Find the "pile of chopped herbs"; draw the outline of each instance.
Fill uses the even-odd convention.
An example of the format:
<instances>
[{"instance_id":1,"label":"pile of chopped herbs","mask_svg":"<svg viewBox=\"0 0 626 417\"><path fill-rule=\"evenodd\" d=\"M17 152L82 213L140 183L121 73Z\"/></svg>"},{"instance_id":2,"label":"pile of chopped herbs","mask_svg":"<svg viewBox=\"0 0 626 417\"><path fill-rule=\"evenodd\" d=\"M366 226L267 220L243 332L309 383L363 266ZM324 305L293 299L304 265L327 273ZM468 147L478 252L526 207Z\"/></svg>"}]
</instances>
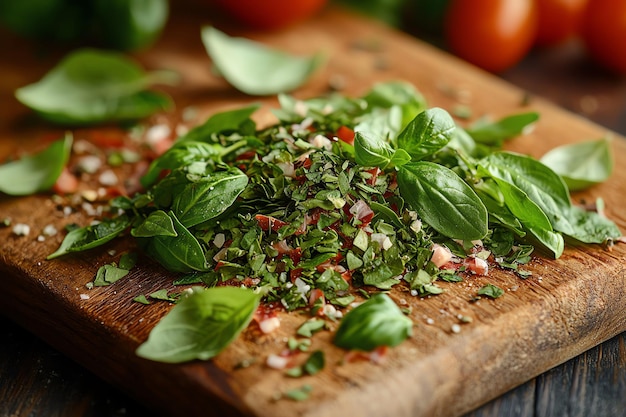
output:
<instances>
[{"instance_id":1,"label":"pile of chopped herbs","mask_svg":"<svg viewBox=\"0 0 626 417\"><path fill-rule=\"evenodd\" d=\"M274 111L278 124L258 129L251 116L257 109L256 105L216 114L183 136L168 151L154 161L142 180L146 192L110 201L112 215L93 225L72 230L51 258L96 247L129 231L143 251L170 271L182 274L176 282L211 287L227 285L252 288L257 297L247 296L254 307L259 302L279 304L288 311L331 304L338 310L351 305L358 294L404 285L417 295L441 293L436 280L458 281L457 269L439 268L431 261L433 244L447 247L458 259L473 256L476 245L504 267L514 270L529 259L534 248L558 258L564 249L564 237L586 243L605 243L622 235L616 225L604 217L572 205L565 181L549 167L531 157L500 150L505 140L519 135L539 117L532 112L462 129L444 109L429 108L420 94L410 85L398 82L378 84L359 99L335 95L302 101L280 95L281 108ZM388 319L389 338L369 325L366 318L347 320L360 327L340 328L341 346L369 350L381 345L396 345L410 333L410 324L385 301L375 296L362 312ZM172 362L213 356L219 349L168 356L176 348L170 339L154 351L145 346L143 356ZM238 306L234 291L224 306L237 317L219 348L223 348L249 322L254 309ZM176 307L190 309L184 298ZM208 318L198 311L199 322ZM177 322L173 316L162 322Z\"/></svg>"}]
</instances>

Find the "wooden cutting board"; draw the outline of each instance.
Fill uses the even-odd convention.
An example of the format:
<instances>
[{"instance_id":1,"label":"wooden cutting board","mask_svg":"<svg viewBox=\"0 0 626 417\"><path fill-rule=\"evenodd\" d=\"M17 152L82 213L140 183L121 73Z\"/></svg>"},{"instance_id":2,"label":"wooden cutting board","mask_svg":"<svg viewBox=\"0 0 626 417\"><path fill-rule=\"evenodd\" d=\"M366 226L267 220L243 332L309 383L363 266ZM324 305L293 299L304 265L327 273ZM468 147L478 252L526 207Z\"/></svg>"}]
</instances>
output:
<instances>
[{"instance_id":1,"label":"wooden cutting board","mask_svg":"<svg viewBox=\"0 0 626 417\"><path fill-rule=\"evenodd\" d=\"M133 246L129 241L116 241L103 249L47 262L45 258L60 242L62 234L38 241L37 237L46 225L86 224L90 218L80 209L64 214L64 206L46 194L21 198L0 197L0 219L8 218L31 227L30 236L15 236L9 227L0 227L0 271L3 282L2 312L87 368L163 414L194 416L394 416L459 416L535 376L626 330L626 245L618 244L610 250L598 246L569 248L558 261L538 256L528 268L534 274L525 280L495 269L486 277L469 277L459 284L443 284L445 294L421 299L395 289L390 296L410 308L415 325L413 337L388 353L381 364L364 361L342 363L345 352L332 346L330 331L315 334L311 349L324 349L328 366L316 376L293 379L265 366L266 355L280 352L305 318L299 314L281 315L281 329L265 336L252 327L213 361L172 365L160 364L137 358L133 352L171 305L162 302L145 306L131 301L135 296L171 286L172 277L146 258L124 279L108 287L86 288L99 266L112 262ZM403 80L411 82L424 94L430 105L453 109L459 104L470 106L474 119L484 115L496 117L524 111L538 111L542 116L534 131L509 143L507 148L538 157L557 145L611 135L617 170L609 181L573 197L577 200L605 199L607 215L626 231L626 172L620 168L626 161L626 141L610 132L547 103L416 40L345 11L330 8L315 19L280 33L245 35L297 54L324 50L328 58L325 68L293 95L304 99L327 91L331 85L350 95L361 95L379 80ZM181 73L182 84L167 90L177 103L176 111L150 120L176 127L185 109L197 109L197 124L214 111L261 101L265 106L259 117L263 122L276 100L252 98L236 92L211 73L209 60L200 41L200 27L211 20L202 7L177 10L158 46L137 55L146 68L171 68ZM65 53L58 50L44 52L8 35L0 41L5 58L0 70L0 157L38 148L42 139L61 134L62 130L38 121L12 97L14 88L36 81ZM470 302L478 288L490 282L506 290L504 297ZM277 398L277 394L306 385L313 387L309 399L299 402ZM100 130L75 130L75 138L90 138ZM470 317L471 322L462 324L458 316ZM451 331L454 324L461 324L461 332Z\"/></svg>"}]
</instances>

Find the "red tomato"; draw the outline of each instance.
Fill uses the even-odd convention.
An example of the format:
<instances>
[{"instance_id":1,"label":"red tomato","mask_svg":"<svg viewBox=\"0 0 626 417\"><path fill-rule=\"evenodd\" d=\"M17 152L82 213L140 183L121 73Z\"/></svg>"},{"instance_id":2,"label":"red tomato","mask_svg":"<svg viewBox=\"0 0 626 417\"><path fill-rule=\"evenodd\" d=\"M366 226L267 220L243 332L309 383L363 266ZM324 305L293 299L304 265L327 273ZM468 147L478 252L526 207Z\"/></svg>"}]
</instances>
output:
<instances>
[{"instance_id":1,"label":"red tomato","mask_svg":"<svg viewBox=\"0 0 626 417\"><path fill-rule=\"evenodd\" d=\"M582 37L589 54L599 63L607 68L622 74L626 74L626 1L622 0L591 0L586 9L582 25Z\"/></svg>"},{"instance_id":2,"label":"red tomato","mask_svg":"<svg viewBox=\"0 0 626 417\"><path fill-rule=\"evenodd\" d=\"M588 0L537 0L538 20L538 28L536 42L539 45L553 45L564 41L578 33Z\"/></svg>"},{"instance_id":3,"label":"red tomato","mask_svg":"<svg viewBox=\"0 0 626 417\"><path fill-rule=\"evenodd\" d=\"M447 11L444 23L444 33L449 47L456 55L486 70L493 72L501 72L511 67L521 60L534 44L537 28L537 12L534 0L452 0Z\"/></svg>"},{"instance_id":4,"label":"red tomato","mask_svg":"<svg viewBox=\"0 0 626 417\"><path fill-rule=\"evenodd\" d=\"M355 133L351 128L342 125L338 129L336 133L337 137L344 142L349 144L352 145L354 144Z\"/></svg>"},{"instance_id":5,"label":"red tomato","mask_svg":"<svg viewBox=\"0 0 626 417\"><path fill-rule=\"evenodd\" d=\"M327 0L216 0L217 4L231 17L237 21L251 28L267 30L274 30L283 28L312 16L320 10L327 2Z\"/></svg>"}]
</instances>

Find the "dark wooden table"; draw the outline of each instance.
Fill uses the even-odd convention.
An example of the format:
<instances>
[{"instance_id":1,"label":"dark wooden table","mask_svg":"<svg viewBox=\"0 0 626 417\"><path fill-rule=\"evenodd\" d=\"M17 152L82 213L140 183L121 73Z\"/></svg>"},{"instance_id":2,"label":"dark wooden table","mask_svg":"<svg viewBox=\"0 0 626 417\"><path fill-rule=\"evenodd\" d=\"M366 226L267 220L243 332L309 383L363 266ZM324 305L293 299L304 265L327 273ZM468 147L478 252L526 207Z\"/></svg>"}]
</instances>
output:
<instances>
[{"instance_id":1,"label":"dark wooden table","mask_svg":"<svg viewBox=\"0 0 626 417\"><path fill-rule=\"evenodd\" d=\"M79 366L6 318L0 317L0 417L101 416L123 416L132 417L155 414ZM470 413L466 417L506 416L511 417L575 416L622 417L626 412L626 334L622 334L541 375ZM570 43L558 49L535 51L517 67L501 75L505 79L528 90L530 94L540 95L568 109L626 136L626 78L613 76L595 67L587 61L576 43Z\"/></svg>"}]
</instances>

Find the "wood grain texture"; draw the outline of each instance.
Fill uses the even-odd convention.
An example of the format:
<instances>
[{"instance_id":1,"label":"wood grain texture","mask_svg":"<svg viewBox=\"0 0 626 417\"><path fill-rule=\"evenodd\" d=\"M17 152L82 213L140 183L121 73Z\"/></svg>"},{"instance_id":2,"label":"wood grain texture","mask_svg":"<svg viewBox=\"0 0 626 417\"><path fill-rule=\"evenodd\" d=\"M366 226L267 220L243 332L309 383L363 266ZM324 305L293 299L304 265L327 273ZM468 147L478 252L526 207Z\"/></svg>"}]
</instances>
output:
<instances>
[{"instance_id":1,"label":"wood grain texture","mask_svg":"<svg viewBox=\"0 0 626 417\"><path fill-rule=\"evenodd\" d=\"M329 367L314 377L292 380L262 366L266 355L280 351L303 317L283 315L280 331L262 337L252 328L212 362L177 365L158 364L136 358L134 350L169 307L163 303L145 306L130 302L137 295L170 286L171 276L149 261L114 286L85 290L99 266L112 261L133 245L127 241L115 242L104 250L48 262L43 259L58 246L60 237L39 242L34 239L15 236L6 228L0 230L0 271L7 279L8 300L1 305L4 313L103 378L119 386L139 400L174 415L332 416L352 413L364 416L458 416L626 329L625 248L619 245L609 252L596 247L570 248L560 260L537 259L530 268L534 276L526 281L496 270L487 278L471 278L460 284L445 285L445 295L422 300L396 290L391 296L412 306L416 336L390 352L383 366L363 362ZM329 80L341 78L347 94L362 94L376 81L402 79L413 82L433 105L450 108L462 101L471 106L476 115L490 114L496 117L524 110L537 110L543 115L534 132L511 143L509 148L537 156L559 144L601 137L610 132L536 98L522 108L523 92L415 40L367 21L333 9L285 34L247 34L297 54L325 49L329 58L327 67L295 95L305 98L327 91ZM159 46L138 56L148 68L171 67L183 75L182 85L170 91L180 110L194 105L201 118L213 111L249 103L249 98L233 91L220 80L210 76L209 63L199 39L199 27L206 21L192 11L173 22ZM3 69L0 97L8 110L0 134L0 149L5 155L18 149L30 149L40 136L52 133L50 127L34 121L10 96L14 87L37 80L58 58L60 51L38 60L26 49L15 48L15 64ZM67 216L46 195L15 199L0 199L0 216L30 224L35 234L48 224L85 223L90 219L80 210ZM610 181L574 198L593 199L602 196L607 204L607 214L625 229L626 216L621 206L626 189L626 174L619 170ZM313 385L312 398L304 402L274 401L274 394L306 383ZM339 364L344 353L330 344L330 333L322 333L313 338L313 348L324 348L328 364ZM508 290L501 299L468 303L478 288L488 281ZM460 313L474 319L458 335L450 331ZM626 146L623 141L613 141L618 166L626 161ZM260 359L247 369L234 370L241 360ZM359 48L364 40L379 46L375 49ZM264 104L275 104L273 99L263 99ZM179 118L175 113L167 121Z\"/></svg>"}]
</instances>

